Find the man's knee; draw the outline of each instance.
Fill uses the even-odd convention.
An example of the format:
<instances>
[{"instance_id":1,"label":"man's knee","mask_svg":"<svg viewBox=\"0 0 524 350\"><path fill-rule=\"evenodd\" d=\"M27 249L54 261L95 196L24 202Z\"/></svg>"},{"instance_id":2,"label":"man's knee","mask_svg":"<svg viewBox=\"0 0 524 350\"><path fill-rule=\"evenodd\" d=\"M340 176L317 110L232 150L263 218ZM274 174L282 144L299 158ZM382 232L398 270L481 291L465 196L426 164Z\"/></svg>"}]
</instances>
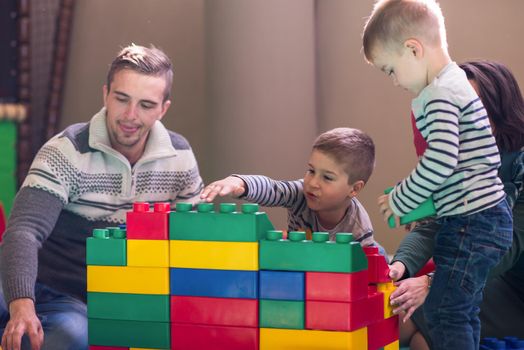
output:
<instances>
[{"instance_id":1,"label":"man's knee","mask_svg":"<svg viewBox=\"0 0 524 350\"><path fill-rule=\"evenodd\" d=\"M62 313L47 317L43 317L41 321L44 331L44 350L58 349L69 350L82 350L88 348L87 321L86 315L78 312L62 312Z\"/></svg>"}]
</instances>

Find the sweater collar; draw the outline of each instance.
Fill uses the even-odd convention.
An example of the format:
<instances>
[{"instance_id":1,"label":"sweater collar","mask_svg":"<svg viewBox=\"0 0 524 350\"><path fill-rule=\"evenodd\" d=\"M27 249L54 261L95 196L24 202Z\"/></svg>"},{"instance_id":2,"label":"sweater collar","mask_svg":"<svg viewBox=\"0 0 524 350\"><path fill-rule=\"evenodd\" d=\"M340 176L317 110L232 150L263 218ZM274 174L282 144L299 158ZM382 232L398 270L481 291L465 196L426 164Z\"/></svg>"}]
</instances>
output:
<instances>
[{"instance_id":1,"label":"sweater collar","mask_svg":"<svg viewBox=\"0 0 524 350\"><path fill-rule=\"evenodd\" d=\"M177 155L177 151L172 144L168 130L163 125L160 121L156 121L150 131L148 139L146 143L144 153L138 161L137 163L149 160L173 156ZM89 131L89 146L93 148L107 153L120 155L118 156L123 157L123 156L111 146L111 144L107 129L106 120L106 109L104 106L99 112L94 115L90 122Z\"/></svg>"}]
</instances>

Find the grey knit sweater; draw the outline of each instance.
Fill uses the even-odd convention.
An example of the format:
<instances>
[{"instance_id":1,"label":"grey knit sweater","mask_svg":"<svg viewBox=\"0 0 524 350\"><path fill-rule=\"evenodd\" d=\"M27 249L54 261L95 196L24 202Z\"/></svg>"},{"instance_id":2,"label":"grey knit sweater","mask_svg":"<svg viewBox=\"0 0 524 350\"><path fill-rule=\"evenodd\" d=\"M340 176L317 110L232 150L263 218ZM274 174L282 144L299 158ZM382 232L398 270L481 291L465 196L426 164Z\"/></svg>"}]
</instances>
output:
<instances>
[{"instance_id":1,"label":"grey knit sweater","mask_svg":"<svg viewBox=\"0 0 524 350\"><path fill-rule=\"evenodd\" d=\"M151 130L143 156L132 167L125 157L111 148L105 122L105 109L101 109L88 123L74 124L47 142L39 151L16 198L3 240L0 252L0 271L6 303L18 298L27 297L34 299L34 285L36 280L54 289L85 301L86 295L85 242L93 228L111 226L125 222L125 215L135 201L162 202L171 202L173 206L179 200L196 203L203 185L195 158L188 142L180 135L169 131L158 121Z\"/></svg>"}]
</instances>

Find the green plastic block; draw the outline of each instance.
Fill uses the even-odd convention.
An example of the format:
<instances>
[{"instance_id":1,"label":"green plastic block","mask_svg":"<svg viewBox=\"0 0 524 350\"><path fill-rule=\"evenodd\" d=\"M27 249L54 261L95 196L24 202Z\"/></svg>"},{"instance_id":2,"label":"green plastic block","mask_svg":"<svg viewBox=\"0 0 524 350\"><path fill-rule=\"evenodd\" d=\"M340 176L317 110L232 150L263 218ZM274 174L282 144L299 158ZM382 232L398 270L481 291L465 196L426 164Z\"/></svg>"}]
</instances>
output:
<instances>
[{"instance_id":1,"label":"green plastic block","mask_svg":"<svg viewBox=\"0 0 524 350\"><path fill-rule=\"evenodd\" d=\"M10 213L16 193L17 184L16 177L13 172L13 174L0 173L0 201L3 205L6 217L8 217Z\"/></svg>"},{"instance_id":2,"label":"green plastic block","mask_svg":"<svg viewBox=\"0 0 524 350\"><path fill-rule=\"evenodd\" d=\"M4 120L0 120L0 138L1 142L5 145L10 146L14 148L16 148L17 129L17 125L14 121Z\"/></svg>"},{"instance_id":3,"label":"green plastic block","mask_svg":"<svg viewBox=\"0 0 524 350\"><path fill-rule=\"evenodd\" d=\"M5 171L12 171L16 169L16 155L17 149L16 145L17 133L17 126L15 122L11 121L4 121L0 121L0 170Z\"/></svg>"},{"instance_id":4,"label":"green plastic block","mask_svg":"<svg viewBox=\"0 0 524 350\"><path fill-rule=\"evenodd\" d=\"M305 232L289 232L287 240L282 239L282 231L268 231L266 239L260 241L259 252L259 260L260 270L279 270L302 271L333 272L345 272L345 273L362 271L368 268L367 258L361 246L358 242L353 242L353 236L349 233L337 233L335 242L328 241L329 234L324 232L317 232L313 233L313 241L305 240Z\"/></svg>"},{"instance_id":5,"label":"green plastic block","mask_svg":"<svg viewBox=\"0 0 524 350\"><path fill-rule=\"evenodd\" d=\"M88 318L88 343L91 345L99 345L129 347L164 349L170 348L170 324L167 322L148 322L138 321L118 320L96 319Z\"/></svg>"},{"instance_id":6,"label":"green plastic block","mask_svg":"<svg viewBox=\"0 0 524 350\"><path fill-rule=\"evenodd\" d=\"M101 319L114 319L119 320L142 321L169 322L170 318L169 309L170 311L169 295L128 294L89 292L87 294L88 318Z\"/></svg>"},{"instance_id":7,"label":"green plastic block","mask_svg":"<svg viewBox=\"0 0 524 350\"><path fill-rule=\"evenodd\" d=\"M88 237L86 243L86 264L89 265L117 266L126 266L127 262L126 249L125 231L118 228L110 228L106 229L93 229L93 237Z\"/></svg>"},{"instance_id":8,"label":"green plastic block","mask_svg":"<svg viewBox=\"0 0 524 350\"><path fill-rule=\"evenodd\" d=\"M305 329L305 303L302 301L267 300L266 300L262 299L259 302L259 327L268 328L300 329Z\"/></svg>"},{"instance_id":9,"label":"green plastic block","mask_svg":"<svg viewBox=\"0 0 524 350\"><path fill-rule=\"evenodd\" d=\"M275 229L265 213L258 211L258 205L250 203L243 204L241 212L237 212L236 204L232 203L221 203L219 211L215 211L215 206L211 203L201 203L197 205L197 210L192 210L188 203L177 203L176 211L170 213L170 240L222 241L251 242L258 242L265 234L269 230Z\"/></svg>"},{"instance_id":10,"label":"green plastic block","mask_svg":"<svg viewBox=\"0 0 524 350\"><path fill-rule=\"evenodd\" d=\"M426 218L432 216L436 215L436 211L434 203L432 197L430 197L425 201L418 207L414 210L405 215L400 217L400 224L403 225ZM388 220L388 224L390 228L395 228L395 221L392 215ZM383 192L386 194L390 193L393 189L393 187L390 187Z\"/></svg>"},{"instance_id":11,"label":"green plastic block","mask_svg":"<svg viewBox=\"0 0 524 350\"><path fill-rule=\"evenodd\" d=\"M16 166L17 168L16 159L16 153L17 152L14 151L10 152L0 152L1 153L5 153L0 156L0 174L5 175L16 176Z\"/></svg>"}]
</instances>

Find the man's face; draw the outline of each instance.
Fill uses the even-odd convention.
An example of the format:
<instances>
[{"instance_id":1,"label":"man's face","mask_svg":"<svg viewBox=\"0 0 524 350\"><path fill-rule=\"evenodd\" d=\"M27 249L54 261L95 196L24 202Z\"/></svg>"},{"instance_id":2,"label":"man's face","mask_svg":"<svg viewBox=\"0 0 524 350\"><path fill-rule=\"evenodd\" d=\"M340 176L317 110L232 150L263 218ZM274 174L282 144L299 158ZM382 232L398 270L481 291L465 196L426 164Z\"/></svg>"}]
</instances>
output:
<instances>
[{"instance_id":1,"label":"man's face","mask_svg":"<svg viewBox=\"0 0 524 350\"><path fill-rule=\"evenodd\" d=\"M104 104L107 110L106 123L112 147L124 155L133 163L137 161L143 153L149 132L155 122L163 117L170 105L170 101L163 102L166 82L163 76L153 76L141 74L129 69L122 69L115 74L110 87L104 86Z\"/></svg>"}]
</instances>

